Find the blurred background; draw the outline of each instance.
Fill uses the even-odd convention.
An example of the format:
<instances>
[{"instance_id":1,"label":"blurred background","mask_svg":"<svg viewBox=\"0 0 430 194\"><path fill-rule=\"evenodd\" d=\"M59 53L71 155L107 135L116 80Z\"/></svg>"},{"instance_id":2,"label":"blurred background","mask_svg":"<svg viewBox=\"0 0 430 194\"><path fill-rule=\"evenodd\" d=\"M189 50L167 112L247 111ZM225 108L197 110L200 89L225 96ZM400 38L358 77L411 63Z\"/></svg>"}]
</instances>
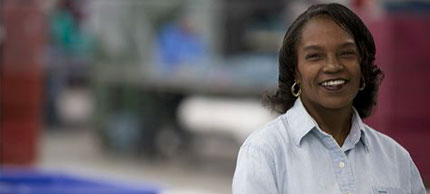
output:
<instances>
[{"instance_id":1,"label":"blurred background","mask_svg":"<svg viewBox=\"0 0 430 194\"><path fill-rule=\"evenodd\" d=\"M161 188L160 193L180 194L185 193L231 193L231 182L239 146L251 132L276 116L261 105L261 97L264 92L274 90L277 85L277 57L284 33L292 21L311 4L325 1L305 0L93 0L2 0L0 7L0 166L10 168L21 167L68 173L91 178L124 181ZM430 66L427 61L430 51L430 2L426 0L351 0L339 2L353 9L365 22L374 36L377 47L376 63L384 70L386 75L380 90L376 114L364 122L394 138L408 150L418 167L426 184L430 187L430 131L428 125L430 118Z\"/></svg>"}]
</instances>

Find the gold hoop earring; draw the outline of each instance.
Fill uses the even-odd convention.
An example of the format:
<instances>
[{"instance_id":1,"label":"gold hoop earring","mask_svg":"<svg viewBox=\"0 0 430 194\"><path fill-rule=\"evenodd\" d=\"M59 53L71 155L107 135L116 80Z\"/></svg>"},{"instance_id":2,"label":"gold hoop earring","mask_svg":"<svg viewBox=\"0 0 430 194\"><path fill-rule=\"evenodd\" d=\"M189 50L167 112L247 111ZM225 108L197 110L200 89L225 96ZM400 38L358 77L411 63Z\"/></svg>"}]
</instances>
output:
<instances>
[{"instance_id":1,"label":"gold hoop earring","mask_svg":"<svg viewBox=\"0 0 430 194\"><path fill-rule=\"evenodd\" d=\"M363 84L362 85L359 89L361 91L363 91L364 90L366 86L364 77L363 75L361 80L360 78L360 84L362 79L363 80Z\"/></svg>"},{"instance_id":2,"label":"gold hoop earring","mask_svg":"<svg viewBox=\"0 0 430 194\"><path fill-rule=\"evenodd\" d=\"M294 97L296 97L300 96L301 92L301 90L300 85L299 87L296 81L295 81L291 87L291 92ZM297 86L300 88L296 89L296 87ZM297 89L297 93L296 91Z\"/></svg>"}]
</instances>

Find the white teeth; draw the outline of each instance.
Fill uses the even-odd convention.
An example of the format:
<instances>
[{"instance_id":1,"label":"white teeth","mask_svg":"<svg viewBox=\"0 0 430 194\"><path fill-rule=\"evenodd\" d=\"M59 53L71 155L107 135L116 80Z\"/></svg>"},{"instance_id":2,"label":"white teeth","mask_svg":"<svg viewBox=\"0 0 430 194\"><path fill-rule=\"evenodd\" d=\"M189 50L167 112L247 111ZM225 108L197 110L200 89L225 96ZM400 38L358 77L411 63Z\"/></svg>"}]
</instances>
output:
<instances>
[{"instance_id":1,"label":"white teeth","mask_svg":"<svg viewBox=\"0 0 430 194\"><path fill-rule=\"evenodd\" d=\"M332 81L327 81L322 83L323 86L335 86L340 85L345 83L345 80L330 80Z\"/></svg>"}]
</instances>

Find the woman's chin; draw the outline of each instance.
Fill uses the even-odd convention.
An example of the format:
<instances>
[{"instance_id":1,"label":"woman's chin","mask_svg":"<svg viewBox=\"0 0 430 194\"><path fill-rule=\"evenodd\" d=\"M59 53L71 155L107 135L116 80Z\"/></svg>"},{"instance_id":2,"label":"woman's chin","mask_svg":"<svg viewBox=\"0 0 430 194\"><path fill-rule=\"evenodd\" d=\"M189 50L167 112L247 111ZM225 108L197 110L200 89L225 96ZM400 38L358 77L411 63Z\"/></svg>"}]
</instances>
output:
<instances>
[{"instance_id":1,"label":"woman's chin","mask_svg":"<svg viewBox=\"0 0 430 194\"><path fill-rule=\"evenodd\" d=\"M324 100L320 102L321 107L326 108L324 109L335 110L341 110L348 109L352 107L352 100L346 99L330 99L328 100Z\"/></svg>"}]
</instances>

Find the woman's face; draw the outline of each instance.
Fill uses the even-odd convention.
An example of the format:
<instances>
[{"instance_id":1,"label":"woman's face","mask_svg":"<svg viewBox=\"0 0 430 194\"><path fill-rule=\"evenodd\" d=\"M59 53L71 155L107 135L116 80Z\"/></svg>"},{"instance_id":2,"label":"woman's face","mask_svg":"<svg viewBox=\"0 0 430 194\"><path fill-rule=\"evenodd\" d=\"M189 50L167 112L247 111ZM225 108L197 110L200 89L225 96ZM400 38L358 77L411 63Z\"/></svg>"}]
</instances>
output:
<instances>
[{"instance_id":1,"label":"woman's face","mask_svg":"<svg viewBox=\"0 0 430 194\"><path fill-rule=\"evenodd\" d=\"M354 99L359 90L361 76L359 51L352 36L345 31L337 24L333 20L326 16L316 16L304 25L299 43L297 48L298 64L296 79L302 89L301 98L304 104L313 108L326 110L328 109L333 110L345 108L351 108Z\"/></svg>"}]
</instances>

